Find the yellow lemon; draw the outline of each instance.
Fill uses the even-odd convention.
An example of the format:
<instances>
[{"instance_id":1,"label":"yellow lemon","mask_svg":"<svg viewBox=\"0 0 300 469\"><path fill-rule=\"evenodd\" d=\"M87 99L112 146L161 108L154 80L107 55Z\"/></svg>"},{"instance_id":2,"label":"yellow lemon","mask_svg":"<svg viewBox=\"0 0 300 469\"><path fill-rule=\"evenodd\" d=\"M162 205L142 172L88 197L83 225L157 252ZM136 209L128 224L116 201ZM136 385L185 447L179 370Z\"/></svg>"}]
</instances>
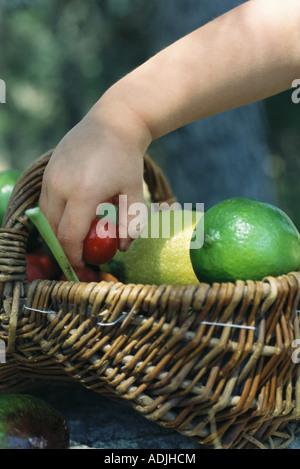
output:
<instances>
[{"instance_id":1,"label":"yellow lemon","mask_svg":"<svg viewBox=\"0 0 300 469\"><path fill-rule=\"evenodd\" d=\"M191 238L193 234L195 226L203 214L197 211L180 209L178 210L161 210L150 214L148 220L148 225L144 232L136 239L133 242L129 249L125 252L118 251L114 257L111 265L117 266L118 274L122 270L125 282L130 283L153 284L157 285L164 284L176 285L197 284L199 283L192 266L189 253ZM103 266L105 271L108 266Z\"/></svg>"}]
</instances>

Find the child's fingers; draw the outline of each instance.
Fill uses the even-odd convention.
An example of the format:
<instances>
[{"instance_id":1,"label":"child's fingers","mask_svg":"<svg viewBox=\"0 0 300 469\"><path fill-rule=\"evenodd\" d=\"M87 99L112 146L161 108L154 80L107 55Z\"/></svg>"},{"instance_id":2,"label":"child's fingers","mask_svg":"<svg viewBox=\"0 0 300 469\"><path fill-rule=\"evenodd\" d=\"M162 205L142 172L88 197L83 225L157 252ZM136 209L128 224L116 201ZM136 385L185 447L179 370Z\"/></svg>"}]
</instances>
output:
<instances>
[{"instance_id":1,"label":"child's fingers","mask_svg":"<svg viewBox=\"0 0 300 469\"><path fill-rule=\"evenodd\" d=\"M95 217L96 209L89 201L78 200L74 199L69 199L65 207L65 209L59 222L57 233L57 237L63 249L71 264L75 268L82 268L84 265L82 258L82 252L83 242L90 227L92 221Z\"/></svg>"},{"instance_id":2,"label":"child's fingers","mask_svg":"<svg viewBox=\"0 0 300 469\"><path fill-rule=\"evenodd\" d=\"M49 197L47 189L45 184L42 189L39 202L39 206L41 210L47 219L56 236L59 223L65 208L65 203L63 199L59 197L54 192L53 196ZM49 202L51 199L51 205Z\"/></svg>"},{"instance_id":3,"label":"child's fingers","mask_svg":"<svg viewBox=\"0 0 300 469\"><path fill-rule=\"evenodd\" d=\"M127 195L119 195L119 215L118 219L119 225L119 249L123 251L127 250L132 242L136 239L146 226L147 219L147 215L143 201L143 190L142 184L135 188L131 188Z\"/></svg>"}]
</instances>

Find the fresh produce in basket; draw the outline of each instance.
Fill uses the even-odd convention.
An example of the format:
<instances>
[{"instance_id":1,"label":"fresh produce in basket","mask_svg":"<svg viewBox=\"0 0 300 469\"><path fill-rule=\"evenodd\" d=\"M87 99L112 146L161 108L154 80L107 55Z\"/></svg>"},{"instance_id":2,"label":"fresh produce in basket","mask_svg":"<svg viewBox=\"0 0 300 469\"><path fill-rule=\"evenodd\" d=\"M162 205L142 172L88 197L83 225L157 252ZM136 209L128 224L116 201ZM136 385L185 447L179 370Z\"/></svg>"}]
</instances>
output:
<instances>
[{"instance_id":1,"label":"fresh produce in basket","mask_svg":"<svg viewBox=\"0 0 300 469\"><path fill-rule=\"evenodd\" d=\"M56 279L60 272L60 268L53 258L49 255L41 248L37 248L35 251L31 252L26 255L28 282L30 282L35 279Z\"/></svg>"},{"instance_id":2,"label":"fresh produce in basket","mask_svg":"<svg viewBox=\"0 0 300 469\"><path fill-rule=\"evenodd\" d=\"M99 277L98 281L112 282L117 283L118 281L118 279L110 273L102 270L101 269L99 273Z\"/></svg>"},{"instance_id":3,"label":"fresh produce in basket","mask_svg":"<svg viewBox=\"0 0 300 469\"><path fill-rule=\"evenodd\" d=\"M150 214L148 220L148 226L142 234L134 241L129 249L125 252L117 251L111 262L103 266L103 269L109 271L113 274L118 270L123 272L123 281L128 283L184 285L191 284L200 284L193 270L189 254L190 241L196 224L202 216L202 213L191 210L160 210Z\"/></svg>"},{"instance_id":4,"label":"fresh produce in basket","mask_svg":"<svg viewBox=\"0 0 300 469\"><path fill-rule=\"evenodd\" d=\"M118 228L114 222L108 219L104 219L103 217L96 217L93 221L83 244L83 259L86 263L98 265L107 263L116 254L119 245Z\"/></svg>"},{"instance_id":5,"label":"fresh produce in basket","mask_svg":"<svg viewBox=\"0 0 300 469\"><path fill-rule=\"evenodd\" d=\"M79 281L84 282L98 282L99 280L99 268L94 267L90 266L85 266L81 269L75 269L75 272L77 276ZM60 275L60 280L64 281L68 280L65 274Z\"/></svg>"},{"instance_id":6,"label":"fresh produce in basket","mask_svg":"<svg viewBox=\"0 0 300 469\"><path fill-rule=\"evenodd\" d=\"M66 449L69 445L69 431L65 419L51 406L41 399L25 394L2 394L0 397L0 449Z\"/></svg>"},{"instance_id":7,"label":"fresh produce in basket","mask_svg":"<svg viewBox=\"0 0 300 469\"><path fill-rule=\"evenodd\" d=\"M278 276L300 269L300 236L297 229L289 217L281 210L273 205L250 198L244 197L234 197L223 201L209 209L204 216L204 245L196 249L190 249L190 257L197 278L201 281L210 283L215 282L233 282L238 279L245 280L260 280L267 276Z\"/></svg>"},{"instance_id":8,"label":"fresh produce in basket","mask_svg":"<svg viewBox=\"0 0 300 469\"><path fill-rule=\"evenodd\" d=\"M45 252L38 250L37 252L26 254L27 264L27 273L28 277L26 282L31 282L38 279L57 279L65 282L67 279L66 275L62 273L57 264ZM80 269L74 269L79 281L84 282L98 282L102 281L113 282L118 282L117 278L111 274L100 269L99 266L91 265L87 265Z\"/></svg>"},{"instance_id":9,"label":"fresh produce in basket","mask_svg":"<svg viewBox=\"0 0 300 469\"><path fill-rule=\"evenodd\" d=\"M113 282L118 282L117 278L109 273L104 272L98 265L86 265L81 269L73 270L49 224L38 207L25 211L31 221L38 230L42 238L42 248L38 245L32 253L28 253L26 257L27 261L27 273L28 277L27 282L31 282L37 279L57 279L63 281L69 280L73 281L90 282L98 282L102 281Z\"/></svg>"},{"instance_id":10,"label":"fresh produce in basket","mask_svg":"<svg viewBox=\"0 0 300 469\"><path fill-rule=\"evenodd\" d=\"M79 281L84 282L101 282L99 281L114 282L114 283L118 282L118 279L110 273L102 270L98 267L94 266L89 266L87 265L81 269L75 269L75 272L77 276ZM63 273L60 278L60 280L65 281L67 280L66 276Z\"/></svg>"},{"instance_id":11,"label":"fresh produce in basket","mask_svg":"<svg viewBox=\"0 0 300 469\"><path fill-rule=\"evenodd\" d=\"M27 278L26 282L32 282L33 280L40 279L50 279L50 278L43 264L40 262L39 257L37 254L30 253L26 255L26 268Z\"/></svg>"},{"instance_id":12,"label":"fresh produce in basket","mask_svg":"<svg viewBox=\"0 0 300 469\"><path fill-rule=\"evenodd\" d=\"M55 260L53 256L49 253L47 249L43 247L38 247L30 254L33 261L36 260L46 272L48 280L49 279L56 279L60 272L60 270L58 263Z\"/></svg>"},{"instance_id":13,"label":"fresh produce in basket","mask_svg":"<svg viewBox=\"0 0 300 469\"><path fill-rule=\"evenodd\" d=\"M0 226L2 226L3 219L5 214L9 199L13 190L15 184L21 175L20 171L13 169L8 169L0 172Z\"/></svg>"}]
</instances>

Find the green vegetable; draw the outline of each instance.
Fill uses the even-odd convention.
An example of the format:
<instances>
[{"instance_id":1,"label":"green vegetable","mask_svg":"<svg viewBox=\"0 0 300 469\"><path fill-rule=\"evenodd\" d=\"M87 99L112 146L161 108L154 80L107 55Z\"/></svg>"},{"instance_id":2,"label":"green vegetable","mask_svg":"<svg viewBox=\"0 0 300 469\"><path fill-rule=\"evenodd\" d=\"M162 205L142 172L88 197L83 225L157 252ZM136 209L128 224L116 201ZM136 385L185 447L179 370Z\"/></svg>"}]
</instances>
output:
<instances>
[{"instance_id":1,"label":"green vegetable","mask_svg":"<svg viewBox=\"0 0 300 469\"><path fill-rule=\"evenodd\" d=\"M38 230L40 234L51 251L66 277L70 281L79 281L77 276L74 271L65 254L47 220L41 211L39 207L35 207L25 211L26 216L31 220Z\"/></svg>"},{"instance_id":2,"label":"green vegetable","mask_svg":"<svg viewBox=\"0 0 300 469\"><path fill-rule=\"evenodd\" d=\"M0 226L2 226L4 216L7 208L8 202L16 182L22 174L17 170L11 169L7 169L7 170L0 172Z\"/></svg>"},{"instance_id":3,"label":"green vegetable","mask_svg":"<svg viewBox=\"0 0 300 469\"><path fill-rule=\"evenodd\" d=\"M66 449L69 445L69 431L66 423L63 417L51 406L42 400L32 396L24 394L5 394L0 396L0 449Z\"/></svg>"}]
</instances>

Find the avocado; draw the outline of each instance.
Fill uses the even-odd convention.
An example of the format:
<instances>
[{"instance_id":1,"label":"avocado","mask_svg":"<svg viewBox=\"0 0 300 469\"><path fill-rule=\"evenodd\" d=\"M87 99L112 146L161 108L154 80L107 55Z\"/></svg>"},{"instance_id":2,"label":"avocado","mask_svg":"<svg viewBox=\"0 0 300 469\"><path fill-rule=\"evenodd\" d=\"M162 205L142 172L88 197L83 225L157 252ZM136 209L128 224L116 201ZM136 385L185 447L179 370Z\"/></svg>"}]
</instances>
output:
<instances>
[{"instance_id":1,"label":"avocado","mask_svg":"<svg viewBox=\"0 0 300 469\"><path fill-rule=\"evenodd\" d=\"M27 394L0 394L0 449L65 449L69 447L69 431L65 419L61 416L59 412L43 400Z\"/></svg>"}]
</instances>

